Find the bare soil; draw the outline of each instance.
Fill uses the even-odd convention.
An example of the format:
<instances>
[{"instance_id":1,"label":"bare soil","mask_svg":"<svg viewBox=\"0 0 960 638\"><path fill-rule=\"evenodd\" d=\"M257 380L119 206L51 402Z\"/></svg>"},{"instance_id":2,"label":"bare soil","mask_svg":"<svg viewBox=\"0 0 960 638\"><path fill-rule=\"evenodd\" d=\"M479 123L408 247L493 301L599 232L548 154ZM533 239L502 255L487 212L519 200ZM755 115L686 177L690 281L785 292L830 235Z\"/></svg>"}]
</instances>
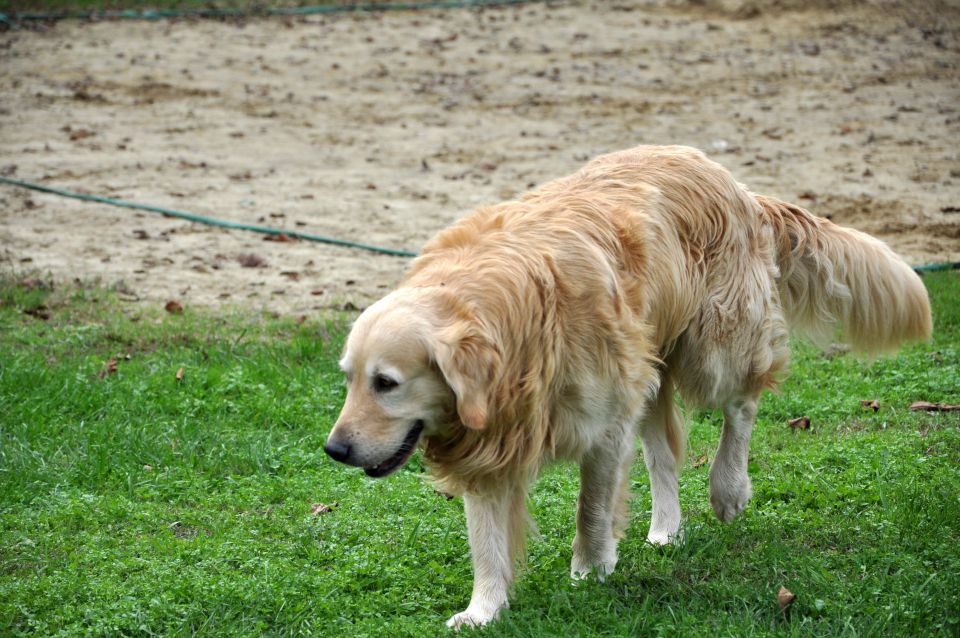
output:
<instances>
[{"instance_id":1,"label":"bare soil","mask_svg":"<svg viewBox=\"0 0 960 638\"><path fill-rule=\"evenodd\" d=\"M682 143L704 149L751 189L783 198L884 239L910 262L960 261L960 10L956 2L674 2L581 2L480 9L409 11L241 21L64 21L0 35L0 172L25 180L237 220L416 250L435 232L480 204L510 198L541 182L573 171L594 155L642 143ZM14 272L38 271L58 280L99 280L134 300L216 306L239 305L291 314L331 307L362 307L397 284L409 260L310 242L269 242L258 234L223 229L0 185L0 256Z\"/></svg>"}]
</instances>

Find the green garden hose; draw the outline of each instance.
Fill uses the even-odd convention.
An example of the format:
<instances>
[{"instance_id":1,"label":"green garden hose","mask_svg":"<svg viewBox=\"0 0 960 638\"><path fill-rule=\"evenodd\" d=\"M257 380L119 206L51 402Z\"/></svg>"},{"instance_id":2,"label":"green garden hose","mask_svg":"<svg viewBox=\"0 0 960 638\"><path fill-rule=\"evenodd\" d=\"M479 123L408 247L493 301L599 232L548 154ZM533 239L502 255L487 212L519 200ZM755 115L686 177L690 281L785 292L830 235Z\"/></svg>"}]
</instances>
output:
<instances>
[{"instance_id":1,"label":"green garden hose","mask_svg":"<svg viewBox=\"0 0 960 638\"><path fill-rule=\"evenodd\" d=\"M353 4L330 4L296 7L272 7L241 9L211 7L196 9L135 9L95 11L19 12L8 14L0 13L0 21L14 26L18 21L73 19L158 19L188 17L201 18L220 18L254 16L290 16L353 12L370 12L394 10L438 9L499 6L529 4L544 0L424 0L420 1L390 3L380 2Z\"/></svg>"},{"instance_id":2,"label":"green garden hose","mask_svg":"<svg viewBox=\"0 0 960 638\"><path fill-rule=\"evenodd\" d=\"M272 235L284 235L306 240L365 250L393 256L414 257L417 253L406 250L384 247L297 231L220 219L173 209L90 194L75 192L11 178L0 176L0 182L11 185L71 198L102 203L115 206L148 211L210 225L250 231Z\"/></svg>"}]
</instances>

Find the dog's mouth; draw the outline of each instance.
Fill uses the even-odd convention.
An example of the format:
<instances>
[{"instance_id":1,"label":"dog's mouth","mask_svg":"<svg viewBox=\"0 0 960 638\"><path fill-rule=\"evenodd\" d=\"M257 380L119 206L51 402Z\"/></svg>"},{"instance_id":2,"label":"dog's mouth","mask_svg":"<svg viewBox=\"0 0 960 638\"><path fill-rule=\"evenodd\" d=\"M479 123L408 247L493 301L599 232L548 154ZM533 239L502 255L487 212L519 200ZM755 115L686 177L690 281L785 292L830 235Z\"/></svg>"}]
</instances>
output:
<instances>
[{"instance_id":1,"label":"dog's mouth","mask_svg":"<svg viewBox=\"0 0 960 638\"><path fill-rule=\"evenodd\" d=\"M390 474L406 463L416 448L418 442L425 425L422 420L417 420L394 455L382 462L371 467L365 467L364 471L368 476L376 478L384 477Z\"/></svg>"}]
</instances>

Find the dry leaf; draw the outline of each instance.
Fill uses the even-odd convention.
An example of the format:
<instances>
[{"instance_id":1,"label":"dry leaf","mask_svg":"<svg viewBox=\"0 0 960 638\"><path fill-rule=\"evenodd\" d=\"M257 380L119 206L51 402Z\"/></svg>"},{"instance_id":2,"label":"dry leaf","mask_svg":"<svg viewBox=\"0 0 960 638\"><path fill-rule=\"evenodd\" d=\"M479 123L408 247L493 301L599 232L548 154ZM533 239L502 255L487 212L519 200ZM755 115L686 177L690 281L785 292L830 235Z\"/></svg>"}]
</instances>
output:
<instances>
[{"instance_id":1,"label":"dry leaf","mask_svg":"<svg viewBox=\"0 0 960 638\"><path fill-rule=\"evenodd\" d=\"M181 381L183 377L184 373L184 369L183 367L179 367L175 374L175 378L177 381Z\"/></svg>"},{"instance_id":2,"label":"dry leaf","mask_svg":"<svg viewBox=\"0 0 960 638\"><path fill-rule=\"evenodd\" d=\"M118 368L118 360L115 358L111 358L105 363L104 368L100 371L99 376L102 379L108 376L117 372Z\"/></svg>"},{"instance_id":3,"label":"dry leaf","mask_svg":"<svg viewBox=\"0 0 960 638\"><path fill-rule=\"evenodd\" d=\"M933 403L924 401L918 401L911 404L910 409L914 411L919 411L923 410L928 411L960 411L960 404Z\"/></svg>"},{"instance_id":4,"label":"dry leaf","mask_svg":"<svg viewBox=\"0 0 960 638\"><path fill-rule=\"evenodd\" d=\"M861 400L860 403L861 406L871 408L876 412L880 410L880 405L878 400Z\"/></svg>"},{"instance_id":5,"label":"dry leaf","mask_svg":"<svg viewBox=\"0 0 960 638\"><path fill-rule=\"evenodd\" d=\"M323 289L314 289L310 291L311 296L312 295L317 296L325 294L325 290Z\"/></svg>"},{"instance_id":6,"label":"dry leaf","mask_svg":"<svg viewBox=\"0 0 960 638\"><path fill-rule=\"evenodd\" d=\"M781 612L786 612L787 610L792 604L796 598L796 595L781 585L777 594L777 598Z\"/></svg>"},{"instance_id":7,"label":"dry leaf","mask_svg":"<svg viewBox=\"0 0 960 638\"><path fill-rule=\"evenodd\" d=\"M298 238L284 233L280 233L278 234L269 234L264 236L263 241L280 242L285 243L290 242L294 242L298 240Z\"/></svg>"},{"instance_id":8,"label":"dry leaf","mask_svg":"<svg viewBox=\"0 0 960 638\"><path fill-rule=\"evenodd\" d=\"M708 462L708 458L706 454L701 454L693 463L693 468L698 468L704 465Z\"/></svg>"},{"instance_id":9,"label":"dry leaf","mask_svg":"<svg viewBox=\"0 0 960 638\"><path fill-rule=\"evenodd\" d=\"M142 468L146 471L152 471L153 469L152 465L146 464Z\"/></svg>"},{"instance_id":10,"label":"dry leaf","mask_svg":"<svg viewBox=\"0 0 960 638\"><path fill-rule=\"evenodd\" d=\"M178 301L174 300L169 300L165 305L165 309L168 313L175 314L181 314L183 311L183 306Z\"/></svg>"},{"instance_id":11,"label":"dry leaf","mask_svg":"<svg viewBox=\"0 0 960 638\"><path fill-rule=\"evenodd\" d=\"M237 260L242 267L249 268L258 268L267 266L267 262L265 258L255 253L239 254Z\"/></svg>"},{"instance_id":12,"label":"dry leaf","mask_svg":"<svg viewBox=\"0 0 960 638\"><path fill-rule=\"evenodd\" d=\"M811 424L809 416L801 416L788 421L789 427L796 429L809 429Z\"/></svg>"},{"instance_id":13,"label":"dry leaf","mask_svg":"<svg viewBox=\"0 0 960 638\"><path fill-rule=\"evenodd\" d=\"M69 132L69 139L72 141L76 141L95 136L96 134L95 132L85 129L77 129Z\"/></svg>"},{"instance_id":14,"label":"dry leaf","mask_svg":"<svg viewBox=\"0 0 960 638\"><path fill-rule=\"evenodd\" d=\"M320 515L325 514L331 512L339 507L339 503L334 501L328 505L323 503L313 503L311 506L311 513L314 515Z\"/></svg>"},{"instance_id":15,"label":"dry leaf","mask_svg":"<svg viewBox=\"0 0 960 638\"><path fill-rule=\"evenodd\" d=\"M24 310L25 314L32 316L38 319L46 321L50 319L52 315L49 309L46 305L41 304L33 308L28 309Z\"/></svg>"}]
</instances>

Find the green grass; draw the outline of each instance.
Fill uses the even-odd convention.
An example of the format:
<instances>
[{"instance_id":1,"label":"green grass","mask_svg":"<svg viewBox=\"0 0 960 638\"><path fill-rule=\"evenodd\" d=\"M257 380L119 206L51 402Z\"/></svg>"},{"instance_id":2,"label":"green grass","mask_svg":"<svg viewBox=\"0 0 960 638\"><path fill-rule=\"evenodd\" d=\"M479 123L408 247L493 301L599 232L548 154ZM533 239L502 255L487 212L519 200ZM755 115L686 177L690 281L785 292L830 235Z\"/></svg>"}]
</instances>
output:
<instances>
[{"instance_id":1,"label":"green grass","mask_svg":"<svg viewBox=\"0 0 960 638\"><path fill-rule=\"evenodd\" d=\"M327 459L321 448L344 394L336 364L349 316L307 320L185 311L181 316L124 304L102 289L27 287L7 279L0 284L0 635L199 635L436 636L445 618L467 605L472 578L461 503L434 493L417 458L394 477L377 482ZM708 504L707 466L692 467L699 454L713 455L720 418L706 411L693 414L690 453L681 479L686 535L683 545L659 550L644 543L651 499L642 462L634 468L633 518L616 573L607 582L572 585L567 577L577 481L573 465L558 465L545 472L531 496L540 531L503 619L482 632L490 636L760 635L849 636L957 635L960 630L960 424L957 414L915 413L907 408L913 400L960 402L960 276L946 273L927 275L937 324L934 341L870 363L844 354L829 359L808 346L796 345L793 374L780 393L764 399L750 457L755 496L743 515L727 526L716 521ZM785 615L778 609L776 593L781 584L798 595ZM785 421L800 415L811 416L813 429L794 432ZM311 503L340 503L331 513L313 515ZM858 405L860 399L879 399L877 414ZM116 373L100 376L115 357Z\"/></svg>"}]
</instances>

